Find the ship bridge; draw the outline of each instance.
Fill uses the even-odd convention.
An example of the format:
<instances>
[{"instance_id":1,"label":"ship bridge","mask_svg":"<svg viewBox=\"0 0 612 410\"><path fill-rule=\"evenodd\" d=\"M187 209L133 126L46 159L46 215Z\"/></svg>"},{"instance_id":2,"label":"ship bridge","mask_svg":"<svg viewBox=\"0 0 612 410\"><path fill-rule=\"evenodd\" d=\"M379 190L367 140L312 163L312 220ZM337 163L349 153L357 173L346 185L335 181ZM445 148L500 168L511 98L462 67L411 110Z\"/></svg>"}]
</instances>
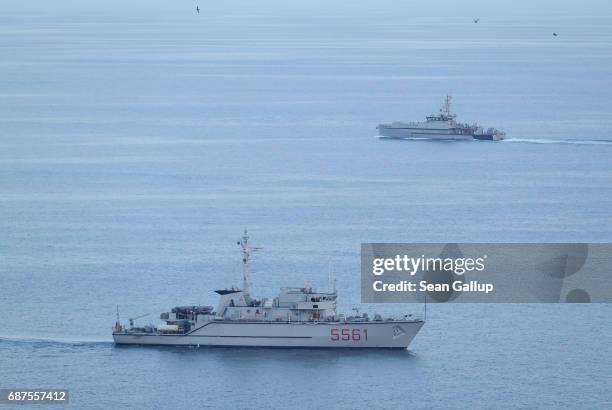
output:
<instances>
[{"instance_id":1,"label":"ship bridge","mask_svg":"<svg viewBox=\"0 0 612 410\"><path fill-rule=\"evenodd\" d=\"M317 292L310 287L298 288L287 287L281 289L280 295L276 298L275 305L280 308L286 308L294 310L334 310L335 312L337 295L336 293L322 292Z\"/></svg>"}]
</instances>

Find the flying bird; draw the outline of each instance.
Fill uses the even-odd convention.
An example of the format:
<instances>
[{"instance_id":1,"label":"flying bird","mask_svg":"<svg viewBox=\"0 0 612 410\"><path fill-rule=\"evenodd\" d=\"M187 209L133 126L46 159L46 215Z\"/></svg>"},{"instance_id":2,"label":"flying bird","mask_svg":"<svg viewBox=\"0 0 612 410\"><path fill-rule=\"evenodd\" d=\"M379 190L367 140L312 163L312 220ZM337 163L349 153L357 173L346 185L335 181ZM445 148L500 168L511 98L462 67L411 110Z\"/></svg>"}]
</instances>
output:
<instances>
[{"instance_id":1,"label":"flying bird","mask_svg":"<svg viewBox=\"0 0 612 410\"><path fill-rule=\"evenodd\" d=\"M200 11L199 6L196 6L196 10L199 15Z\"/></svg>"},{"instance_id":2,"label":"flying bird","mask_svg":"<svg viewBox=\"0 0 612 410\"><path fill-rule=\"evenodd\" d=\"M477 18L473 20L475 22L473 23L478 23L480 20L480 18Z\"/></svg>"},{"instance_id":3,"label":"flying bird","mask_svg":"<svg viewBox=\"0 0 612 410\"><path fill-rule=\"evenodd\" d=\"M559 35L555 32L553 32L553 36L556 37Z\"/></svg>"}]
</instances>

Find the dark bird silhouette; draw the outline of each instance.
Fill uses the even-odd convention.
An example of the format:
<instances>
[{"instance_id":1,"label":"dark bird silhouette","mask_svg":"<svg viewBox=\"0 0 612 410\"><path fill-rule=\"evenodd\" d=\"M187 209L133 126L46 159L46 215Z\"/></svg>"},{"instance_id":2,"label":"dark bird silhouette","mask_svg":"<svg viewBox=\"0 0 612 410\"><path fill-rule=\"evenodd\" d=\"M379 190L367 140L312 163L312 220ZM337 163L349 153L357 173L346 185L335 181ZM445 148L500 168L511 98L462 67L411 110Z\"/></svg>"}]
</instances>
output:
<instances>
[{"instance_id":1,"label":"dark bird silhouette","mask_svg":"<svg viewBox=\"0 0 612 410\"><path fill-rule=\"evenodd\" d=\"M200 11L199 6L196 6L196 10L199 15Z\"/></svg>"},{"instance_id":2,"label":"dark bird silhouette","mask_svg":"<svg viewBox=\"0 0 612 410\"><path fill-rule=\"evenodd\" d=\"M559 35L555 32L553 32L553 36L556 37Z\"/></svg>"},{"instance_id":3,"label":"dark bird silhouette","mask_svg":"<svg viewBox=\"0 0 612 410\"><path fill-rule=\"evenodd\" d=\"M474 18L474 23L478 23L480 20L480 18L476 18L475 20Z\"/></svg>"}]
</instances>

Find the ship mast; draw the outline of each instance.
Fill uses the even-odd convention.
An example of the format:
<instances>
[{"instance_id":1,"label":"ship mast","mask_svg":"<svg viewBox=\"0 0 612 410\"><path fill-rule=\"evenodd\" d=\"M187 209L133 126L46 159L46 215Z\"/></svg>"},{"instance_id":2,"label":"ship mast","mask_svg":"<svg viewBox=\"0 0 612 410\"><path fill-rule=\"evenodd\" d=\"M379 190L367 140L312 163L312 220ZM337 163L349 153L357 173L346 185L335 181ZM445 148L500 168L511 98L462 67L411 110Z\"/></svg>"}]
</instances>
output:
<instances>
[{"instance_id":1,"label":"ship mast","mask_svg":"<svg viewBox=\"0 0 612 410\"><path fill-rule=\"evenodd\" d=\"M451 112L451 108L452 98L451 96L447 94L446 96L444 105L442 110L444 115L445 114L447 117L451 117L452 116Z\"/></svg>"},{"instance_id":2,"label":"ship mast","mask_svg":"<svg viewBox=\"0 0 612 410\"><path fill-rule=\"evenodd\" d=\"M249 262L251 253L254 249L250 247L248 243L249 237L246 227L243 234L243 235L237 244L241 246L242 255L243 273L243 293L250 295L252 287L252 280L250 266Z\"/></svg>"}]
</instances>

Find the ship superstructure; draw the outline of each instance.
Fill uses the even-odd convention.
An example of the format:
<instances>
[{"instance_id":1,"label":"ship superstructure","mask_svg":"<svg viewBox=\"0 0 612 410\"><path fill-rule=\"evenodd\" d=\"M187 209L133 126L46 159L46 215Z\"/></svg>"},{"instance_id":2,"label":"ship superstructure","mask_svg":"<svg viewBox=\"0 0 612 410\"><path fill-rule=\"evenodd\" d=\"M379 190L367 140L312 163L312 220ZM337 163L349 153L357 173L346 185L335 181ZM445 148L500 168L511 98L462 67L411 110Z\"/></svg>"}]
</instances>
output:
<instances>
[{"instance_id":1,"label":"ship superstructure","mask_svg":"<svg viewBox=\"0 0 612 410\"><path fill-rule=\"evenodd\" d=\"M366 314L345 316L336 312L337 294L335 288L326 292L319 292L310 286L281 288L280 293L272 299L263 298L259 299L252 296L251 270L249 265L252 251L257 248L250 247L247 230L238 242L241 247L243 271L243 289L231 288L214 291L220 296L216 310L210 305L178 306L159 316L166 324L136 327L131 319L129 326L124 326L118 319L113 330L113 338L116 344L169 345L222 346L303 347L406 348L423 325L423 320L407 315L401 319L393 318L383 319L379 314L371 318Z\"/></svg>"},{"instance_id":2,"label":"ship superstructure","mask_svg":"<svg viewBox=\"0 0 612 410\"><path fill-rule=\"evenodd\" d=\"M468 141L477 139L480 140L504 140L505 134L497 129L491 128L485 130L481 127L475 124L458 123L456 115L451 111L452 97L447 95L443 104L438 113L427 116L425 122L393 122L389 124L381 124L377 126L379 137L395 139L421 139L444 140L459 140Z\"/></svg>"}]
</instances>

